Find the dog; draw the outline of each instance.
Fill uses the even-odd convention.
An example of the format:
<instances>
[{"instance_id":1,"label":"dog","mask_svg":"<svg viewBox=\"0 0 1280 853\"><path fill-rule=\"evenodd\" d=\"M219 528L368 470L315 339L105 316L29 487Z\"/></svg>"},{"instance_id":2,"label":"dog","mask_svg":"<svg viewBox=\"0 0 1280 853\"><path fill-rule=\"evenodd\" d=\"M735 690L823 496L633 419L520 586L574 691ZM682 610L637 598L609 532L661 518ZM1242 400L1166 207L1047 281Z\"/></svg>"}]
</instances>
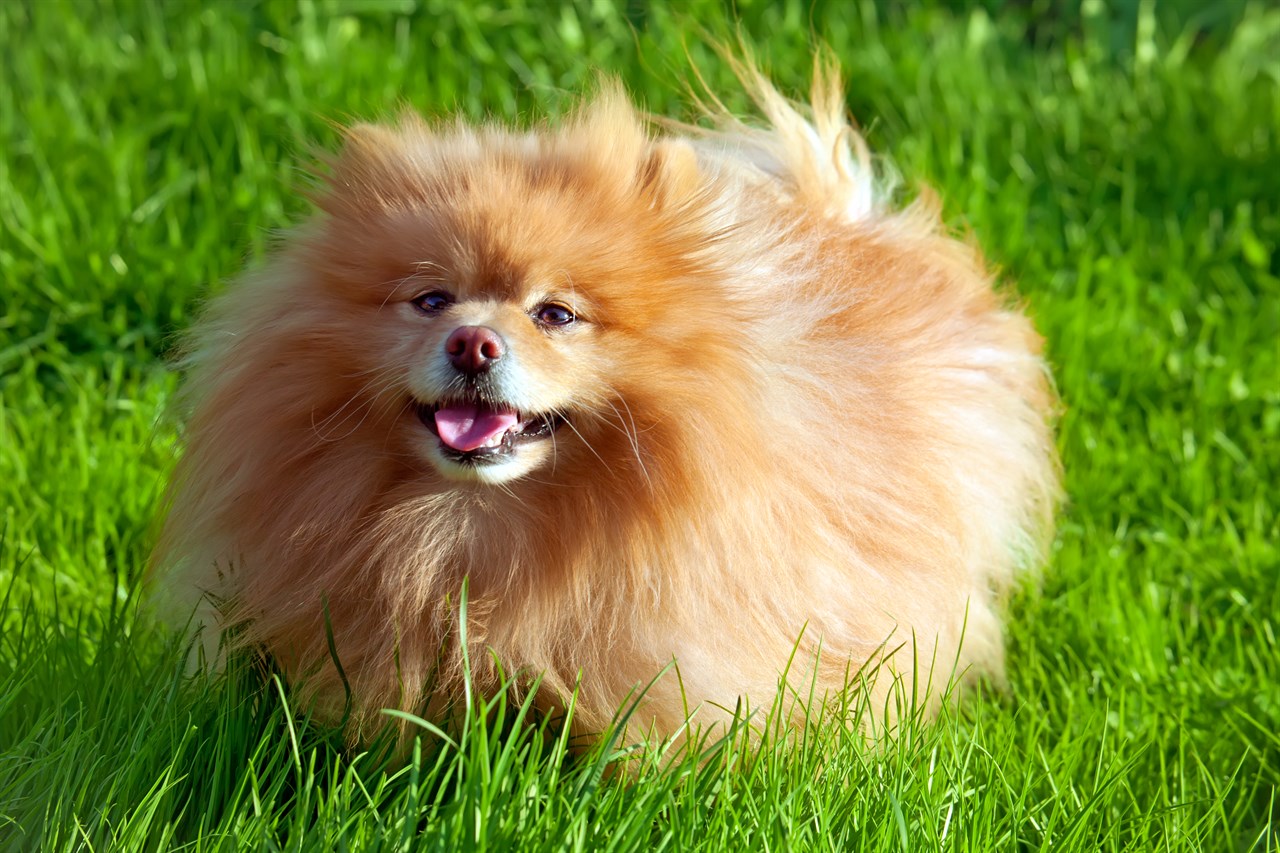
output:
<instances>
[{"instance_id":1,"label":"dog","mask_svg":"<svg viewBox=\"0 0 1280 853\"><path fill-rule=\"evenodd\" d=\"M607 79L563 122L522 130L405 115L392 124L355 124L317 174L314 215L285 237L269 259L209 302L183 347L187 425L152 571L156 597L178 622L197 625L213 658L237 647L265 653L319 718L343 721L357 741L380 729L386 707L441 717L467 686L483 694L540 681L535 704L550 713L574 698L573 730L586 736L605 730L628 701L649 737L676 737L694 711L705 724L725 721L739 703L767 706L782 689L833 697L854 682L873 720L894 718L894 685L911 684L915 703L931 713L954 679L1003 678L1001 610L1009 589L1044 559L1060 486L1052 429L1056 404L1039 337L1023 311L997 288L979 249L946 233L930 191L902 209L847 118L837 68L817 61L809 104L788 101L749 63L735 68L762 119L744 122L715 104L694 125L648 119Z\"/></svg>"}]
</instances>

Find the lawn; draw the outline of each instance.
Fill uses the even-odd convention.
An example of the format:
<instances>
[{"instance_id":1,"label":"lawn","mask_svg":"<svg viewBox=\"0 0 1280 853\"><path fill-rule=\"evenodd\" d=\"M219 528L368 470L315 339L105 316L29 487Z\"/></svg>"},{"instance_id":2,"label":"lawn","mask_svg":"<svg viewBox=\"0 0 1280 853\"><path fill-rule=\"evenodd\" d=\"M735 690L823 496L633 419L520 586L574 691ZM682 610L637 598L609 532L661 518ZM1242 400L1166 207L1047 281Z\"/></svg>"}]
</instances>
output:
<instances>
[{"instance_id":1,"label":"lawn","mask_svg":"<svg viewBox=\"0 0 1280 853\"><path fill-rule=\"evenodd\" d=\"M1280 850L1280 70L1280 11L1255 5L1136 2L923 4L721 0L486 4L444 0L183 3L10 0L0 4L0 778L0 849L839 849ZM291 714L279 683L248 677L193 682L183 676L182 650L136 612L162 484L180 446L168 403L178 382L165 357L204 296L262 257L274 232L306 210L298 194L313 146L334 143L333 121L386 116L406 102L424 111L525 122L562 111L605 68L653 111L681 117L692 66L718 91L733 91L707 37L734 38L737 25L787 92L802 90L815 37L841 57L850 83L849 103L873 146L903 174L906 199L927 182L941 191L949 221L978 241L1022 294L1046 339L1065 410L1059 426L1068 498L1044 581L1011 602L1008 693L970 696L934 725L908 725L895 745L874 749L839 728L815 727L796 742L721 740L702 761L632 759L639 780L628 784L603 771L629 744L614 741L569 758L563 738L502 700L476 709L456 741L424 743L408 765L387 768Z\"/></svg>"}]
</instances>

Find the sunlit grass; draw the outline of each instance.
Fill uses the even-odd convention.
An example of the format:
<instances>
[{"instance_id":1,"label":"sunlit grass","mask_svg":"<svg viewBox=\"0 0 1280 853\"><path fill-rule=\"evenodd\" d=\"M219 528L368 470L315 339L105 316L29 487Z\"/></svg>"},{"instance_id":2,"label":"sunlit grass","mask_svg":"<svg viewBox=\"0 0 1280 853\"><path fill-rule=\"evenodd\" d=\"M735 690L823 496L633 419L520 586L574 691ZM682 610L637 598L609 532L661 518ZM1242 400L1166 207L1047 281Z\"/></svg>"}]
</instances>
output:
<instances>
[{"instance_id":1,"label":"sunlit grass","mask_svg":"<svg viewBox=\"0 0 1280 853\"><path fill-rule=\"evenodd\" d=\"M934 726L908 726L892 749L870 749L840 726L813 727L798 743L768 742L753 755L731 736L708 757L649 762L632 785L599 771L631 744L607 741L574 760L551 720L513 724L522 707L500 700L448 748L425 743L415 761L386 767L288 711L277 684L251 672L213 683L186 680L181 648L136 617L136 590L179 427L164 409L175 384L162 359L204 295L264 252L273 233L305 209L297 194L309 145L333 142L332 119L387 116L407 102L425 111L529 122L563 110L605 68L655 112L683 116L691 61L719 92L732 89L705 36L733 36L722 2L599 4L372 2L179 4L0 2L0 754L0 848L493 849L1154 849L1263 850L1280 848L1280 520L1280 153L1280 12L1220 4L1088 3L1047 16L1042 4L888 11L878 4L738 2L738 22L784 90L802 91L815 32L839 54L850 82L850 103L875 149L904 174L907 197L922 181L939 189L950 221L978 241L1025 298L1047 342L1066 409L1060 426L1069 497L1044 585L1011 602L1008 694L971 696Z\"/></svg>"}]
</instances>

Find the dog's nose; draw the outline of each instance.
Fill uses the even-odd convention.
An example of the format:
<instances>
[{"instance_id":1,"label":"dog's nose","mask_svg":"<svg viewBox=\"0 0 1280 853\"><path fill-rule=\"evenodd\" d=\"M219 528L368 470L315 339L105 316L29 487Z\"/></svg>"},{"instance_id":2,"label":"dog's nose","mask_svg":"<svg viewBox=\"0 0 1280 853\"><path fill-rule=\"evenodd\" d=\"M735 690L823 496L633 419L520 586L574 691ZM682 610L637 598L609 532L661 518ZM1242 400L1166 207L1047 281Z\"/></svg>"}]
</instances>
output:
<instances>
[{"instance_id":1,"label":"dog's nose","mask_svg":"<svg viewBox=\"0 0 1280 853\"><path fill-rule=\"evenodd\" d=\"M467 374L477 374L487 370L505 354L505 345L500 335L492 329L485 326L460 326L450 334L445 343L445 352L456 369Z\"/></svg>"}]
</instances>

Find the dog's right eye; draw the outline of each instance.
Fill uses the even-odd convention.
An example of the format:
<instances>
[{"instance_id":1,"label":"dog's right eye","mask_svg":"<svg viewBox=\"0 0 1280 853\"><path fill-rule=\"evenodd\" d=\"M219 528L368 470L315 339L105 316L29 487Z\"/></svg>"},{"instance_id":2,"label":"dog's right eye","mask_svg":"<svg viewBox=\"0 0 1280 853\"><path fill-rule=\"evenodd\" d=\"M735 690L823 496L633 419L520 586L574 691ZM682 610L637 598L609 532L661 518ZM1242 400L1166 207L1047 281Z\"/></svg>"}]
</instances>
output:
<instances>
[{"instance_id":1,"label":"dog's right eye","mask_svg":"<svg viewBox=\"0 0 1280 853\"><path fill-rule=\"evenodd\" d=\"M442 291L432 291L416 297L411 301L414 306L424 313L429 314L435 314L453 304L454 300L450 294Z\"/></svg>"}]
</instances>

